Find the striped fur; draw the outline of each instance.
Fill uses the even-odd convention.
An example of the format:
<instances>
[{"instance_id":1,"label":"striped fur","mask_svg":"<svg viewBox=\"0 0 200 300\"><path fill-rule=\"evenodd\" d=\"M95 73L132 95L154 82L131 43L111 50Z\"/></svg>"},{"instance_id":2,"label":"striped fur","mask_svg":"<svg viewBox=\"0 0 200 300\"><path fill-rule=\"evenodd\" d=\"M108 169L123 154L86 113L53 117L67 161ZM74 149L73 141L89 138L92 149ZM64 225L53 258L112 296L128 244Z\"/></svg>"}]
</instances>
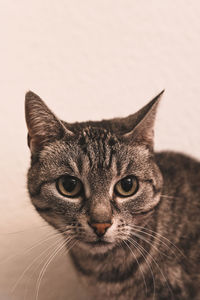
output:
<instances>
[{"instance_id":1,"label":"striped fur","mask_svg":"<svg viewBox=\"0 0 200 300\"><path fill-rule=\"evenodd\" d=\"M42 217L66 237L71 237L78 242L70 251L71 258L80 277L90 291L92 299L117 299L121 300L138 299L198 299L200 282L199 267L200 223L199 219L200 207L199 203L200 193L200 163L184 155L170 152L158 153L153 153L153 126L160 95L154 99L141 110L128 118L107 120L99 122L87 122L71 124L61 121L52 113L38 96L29 91L26 97L26 118L29 131L29 144L32 155L31 166L28 173L28 189L32 202ZM74 199L67 198L58 193L55 183L57 179L66 174L79 178L84 185L84 193ZM139 185L138 191L130 197L121 198L114 193L114 187L116 183L128 175L133 175L137 178ZM112 224L100 241L89 224L91 219L101 223L111 220Z\"/></svg>"}]
</instances>

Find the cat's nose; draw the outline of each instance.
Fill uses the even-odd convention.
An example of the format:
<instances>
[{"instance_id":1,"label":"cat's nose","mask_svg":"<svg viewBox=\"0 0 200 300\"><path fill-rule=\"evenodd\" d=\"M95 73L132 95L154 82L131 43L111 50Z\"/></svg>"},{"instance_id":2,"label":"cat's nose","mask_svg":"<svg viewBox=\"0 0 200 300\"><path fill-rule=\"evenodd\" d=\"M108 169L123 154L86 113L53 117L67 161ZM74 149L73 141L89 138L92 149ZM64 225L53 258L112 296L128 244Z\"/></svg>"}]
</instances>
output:
<instances>
[{"instance_id":1,"label":"cat's nose","mask_svg":"<svg viewBox=\"0 0 200 300\"><path fill-rule=\"evenodd\" d=\"M98 236L100 237L104 235L106 231L111 225L111 223L89 223L89 224L93 229Z\"/></svg>"}]
</instances>

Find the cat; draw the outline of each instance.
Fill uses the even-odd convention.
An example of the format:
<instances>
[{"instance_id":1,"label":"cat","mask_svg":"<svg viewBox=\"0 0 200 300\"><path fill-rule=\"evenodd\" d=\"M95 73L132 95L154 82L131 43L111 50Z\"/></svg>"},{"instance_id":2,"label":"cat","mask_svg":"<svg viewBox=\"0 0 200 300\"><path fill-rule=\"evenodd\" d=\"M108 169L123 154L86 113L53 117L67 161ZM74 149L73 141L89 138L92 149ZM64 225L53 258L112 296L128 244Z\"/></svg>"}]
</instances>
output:
<instances>
[{"instance_id":1,"label":"cat","mask_svg":"<svg viewBox=\"0 0 200 300\"><path fill-rule=\"evenodd\" d=\"M124 118L116 118L108 120L83 122L70 124L59 119L55 115L37 95L30 91L26 94L25 105L25 112L28 131L28 143L31 153L31 165L28 172L28 189L31 200L37 211L44 219L64 236L66 245L73 244L69 253L75 268L83 282L90 291L91 299L112 300L189 299L200 299L200 237L200 163L191 157L175 152L154 153L154 123L162 92L136 113Z\"/></svg>"}]
</instances>

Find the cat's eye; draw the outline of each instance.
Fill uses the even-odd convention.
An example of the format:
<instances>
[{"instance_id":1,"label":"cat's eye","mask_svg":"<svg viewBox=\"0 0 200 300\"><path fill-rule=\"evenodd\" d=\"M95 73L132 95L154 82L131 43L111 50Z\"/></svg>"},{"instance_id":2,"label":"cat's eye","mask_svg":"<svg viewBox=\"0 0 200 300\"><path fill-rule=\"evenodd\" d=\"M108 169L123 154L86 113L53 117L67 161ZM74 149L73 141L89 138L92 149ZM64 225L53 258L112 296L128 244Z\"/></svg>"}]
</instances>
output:
<instances>
[{"instance_id":1,"label":"cat's eye","mask_svg":"<svg viewBox=\"0 0 200 300\"><path fill-rule=\"evenodd\" d=\"M137 192L138 188L138 181L136 177L131 175L124 178L117 182L117 184L115 186L114 190L117 196L122 197L127 197L131 196Z\"/></svg>"},{"instance_id":2,"label":"cat's eye","mask_svg":"<svg viewBox=\"0 0 200 300\"><path fill-rule=\"evenodd\" d=\"M67 175L59 178L56 183L56 186L59 193L66 197L73 198L78 197L81 193L83 190L83 186L81 182L78 178L71 176Z\"/></svg>"}]
</instances>

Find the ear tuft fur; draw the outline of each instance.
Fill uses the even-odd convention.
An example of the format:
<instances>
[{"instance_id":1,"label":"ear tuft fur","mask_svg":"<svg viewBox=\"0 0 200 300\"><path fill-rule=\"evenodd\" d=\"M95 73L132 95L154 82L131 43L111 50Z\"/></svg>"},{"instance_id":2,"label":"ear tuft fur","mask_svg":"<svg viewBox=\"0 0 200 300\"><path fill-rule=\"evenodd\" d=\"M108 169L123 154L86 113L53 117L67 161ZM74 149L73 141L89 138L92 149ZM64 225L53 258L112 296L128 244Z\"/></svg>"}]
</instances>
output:
<instances>
[{"instance_id":1,"label":"ear tuft fur","mask_svg":"<svg viewBox=\"0 0 200 300\"><path fill-rule=\"evenodd\" d=\"M28 129L28 144L30 148L32 153L40 151L44 145L57 139L63 138L64 134L72 135L73 133L67 130L59 119L55 115L47 106L40 97L31 91L26 93L25 100L25 113L26 121Z\"/></svg>"},{"instance_id":2,"label":"ear tuft fur","mask_svg":"<svg viewBox=\"0 0 200 300\"><path fill-rule=\"evenodd\" d=\"M137 142L137 141L142 143L149 144L150 147L153 147L154 129L154 125L156 116L157 108L159 104L161 97L164 92L164 90L163 90L146 105L144 107L134 114L127 117L126 120L127 125L128 124L129 128L132 127L129 131L124 134L123 137L125 140Z\"/></svg>"}]
</instances>

